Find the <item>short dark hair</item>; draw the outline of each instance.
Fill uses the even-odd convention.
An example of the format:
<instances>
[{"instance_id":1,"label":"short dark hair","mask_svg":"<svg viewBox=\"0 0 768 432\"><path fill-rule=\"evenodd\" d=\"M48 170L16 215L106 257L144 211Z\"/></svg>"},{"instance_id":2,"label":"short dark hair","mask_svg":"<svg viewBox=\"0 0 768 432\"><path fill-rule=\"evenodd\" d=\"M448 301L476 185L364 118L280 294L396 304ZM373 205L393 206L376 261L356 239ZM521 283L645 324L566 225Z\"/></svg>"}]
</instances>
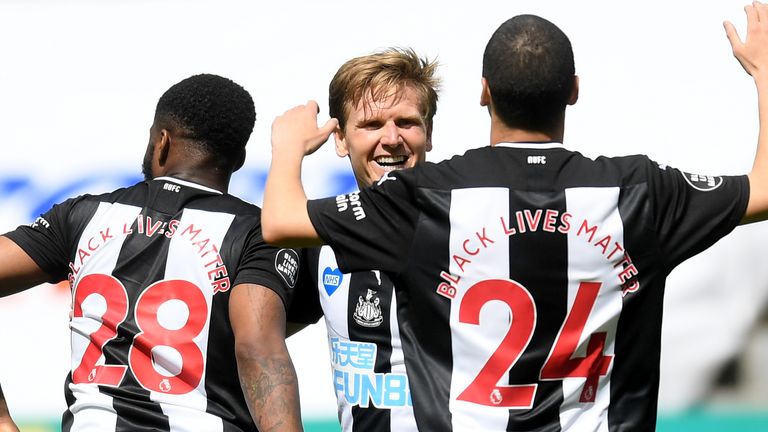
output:
<instances>
[{"instance_id":1,"label":"short dark hair","mask_svg":"<svg viewBox=\"0 0 768 432\"><path fill-rule=\"evenodd\" d=\"M542 131L549 130L561 121L566 106L573 90L575 79L575 70L572 47L568 37L553 23L535 15L518 15L504 22L491 37L485 49L483 60L483 77L487 80L494 109L499 118L508 126L529 130Z\"/></svg>"},{"instance_id":2,"label":"short dark hair","mask_svg":"<svg viewBox=\"0 0 768 432\"><path fill-rule=\"evenodd\" d=\"M216 157L217 166L236 170L235 164L242 160L246 144L253 130L256 116L254 103L249 93L240 85L227 78L211 74L201 74L189 77L172 86L162 95L157 104L154 120L155 127L168 129L178 136L195 142L207 153Z\"/></svg>"}]
</instances>

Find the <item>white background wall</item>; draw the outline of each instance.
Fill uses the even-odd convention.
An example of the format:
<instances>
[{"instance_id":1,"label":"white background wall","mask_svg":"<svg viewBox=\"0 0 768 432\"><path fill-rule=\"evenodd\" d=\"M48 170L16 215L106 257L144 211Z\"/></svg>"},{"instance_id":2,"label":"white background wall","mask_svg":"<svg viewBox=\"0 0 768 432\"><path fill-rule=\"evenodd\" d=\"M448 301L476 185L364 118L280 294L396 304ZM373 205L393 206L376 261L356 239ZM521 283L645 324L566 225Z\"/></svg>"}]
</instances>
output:
<instances>
[{"instance_id":1,"label":"white background wall","mask_svg":"<svg viewBox=\"0 0 768 432\"><path fill-rule=\"evenodd\" d=\"M757 131L754 84L732 57L721 23L728 18L744 31L743 0L695 3L654 0L641 2L538 0L452 2L389 0L385 2L286 0L272 2L203 0L192 1L96 0L42 1L2 0L0 10L0 232L29 221L35 209L52 198L115 188L124 176L137 175L157 97L172 84L192 74L207 72L228 76L246 87L255 99L258 116L244 173L235 179L232 192L261 203L260 175L269 164L269 130L272 118L291 106L316 98L326 113L327 84L336 70L346 59L389 46L411 46L419 53L440 59L444 85L435 122L433 162L488 143L487 112L478 105L482 51L489 36L501 22L518 13L535 13L554 21L572 38L582 97L567 115L566 145L588 155L645 153L658 160L689 171L716 174L744 173L750 168ZM714 248L682 266L669 281L667 323L664 360L673 369L664 371L663 407L683 407L705 390L712 373L712 360L741 349L748 334L746 325L764 303L768 289L767 225L742 228ZM42 287L0 301L0 378L13 412L21 416L57 416L64 407L62 385L68 362L67 316L70 304L66 290ZM319 325L290 341L300 378L303 407L308 415L335 416L323 330ZM328 175L349 170L328 145L306 164L311 196L326 195Z\"/></svg>"}]
</instances>

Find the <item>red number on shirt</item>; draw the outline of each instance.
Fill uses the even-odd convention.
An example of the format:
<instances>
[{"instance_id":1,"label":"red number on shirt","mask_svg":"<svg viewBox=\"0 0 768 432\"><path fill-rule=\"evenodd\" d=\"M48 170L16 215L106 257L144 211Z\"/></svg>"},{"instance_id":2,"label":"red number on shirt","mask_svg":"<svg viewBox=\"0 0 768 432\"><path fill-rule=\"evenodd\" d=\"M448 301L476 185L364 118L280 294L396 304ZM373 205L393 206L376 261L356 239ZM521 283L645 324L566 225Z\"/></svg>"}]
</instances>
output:
<instances>
[{"instance_id":1,"label":"red number on shirt","mask_svg":"<svg viewBox=\"0 0 768 432\"><path fill-rule=\"evenodd\" d=\"M192 339L199 335L205 327L207 315L192 312L207 309L206 300L201 291L192 283L181 280L168 280L154 283L142 293L137 303L136 321L140 331L134 339L134 343L130 350L129 361L131 368L140 384L148 389L173 394L185 394L195 389L202 378L204 370L204 357L199 347ZM168 329L159 322L159 308L170 300L180 300L186 307L189 315L184 325L177 329ZM180 356L182 362L180 371L165 374L157 371L153 358L153 351L160 347L168 347L174 349Z\"/></svg>"},{"instance_id":2,"label":"red number on shirt","mask_svg":"<svg viewBox=\"0 0 768 432\"><path fill-rule=\"evenodd\" d=\"M504 386L498 384L518 360L530 341L536 323L536 311L533 299L524 287L511 280L493 280L481 281L469 288L461 301L459 312L459 322L479 325L480 310L488 301L499 300L509 305L512 315L512 322L504 338L470 385L459 395L457 399L484 405L517 408L528 408L532 406L537 384ZM601 284L594 282L582 282L579 287L574 302L550 355L541 370L540 377L543 381L573 377L587 378L580 397L580 402L594 402L599 377L606 375L613 357L603 354L607 334L603 332L590 334L586 357L571 358L574 354L590 313L595 303Z\"/></svg>"},{"instance_id":3,"label":"red number on shirt","mask_svg":"<svg viewBox=\"0 0 768 432\"><path fill-rule=\"evenodd\" d=\"M204 355L194 340L205 328L208 312L206 300L199 288L190 282L181 280L164 280L151 285L140 296L136 305L136 321L139 331L132 342L129 354L129 365L138 382L149 390L175 394L185 394L195 389L199 384L204 372ZM73 369L72 379L75 384L88 383L116 386L123 380L127 365L96 365L103 356L103 347L117 336L117 327L127 318L128 304L127 293L123 285L111 275L90 274L83 277L75 288L73 317L83 317L83 302L91 295L96 295L103 299L105 311L100 317L101 325L97 330L89 335L89 342L79 365ZM175 306L169 301L179 301L175 305L177 311L181 308L186 309L187 315L182 325L162 324L160 309L165 305ZM159 358L158 349L168 353L171 349L178 354L178 361L171 364L159 364L154 361ZM97 306L92 306L85 313L92 313ZM157 368L165 369L161 373Z\"/></svg>"},{"instance_id":4,"label":"red number on shirt","mask_svg":"<svg viewBox=\"0 0 768 432\"><path fill-rule=\"evenodd\" d=\"M603 332L593 333L588 339L586 357L572 358L578 346L579 341L600 289L601 283L595 282L581 282L573 306L568 315L558 338L548 359L542 368L540 374L541 380L550 380L571 377L587 378L580 397L580 402L594 402L599 377L607 374L613 356L607 356L603 354L607 334Z\"/></svg>"},{"instance_id":5,"label":"red number on shirt","mask_svg":"<svg viewBox=\"0 0 768 432\"><path fill-rule=\"evenodd\" d=\"M101 316L101 326L94 332L90 334L90 342L85 350L79 366L72 371L72 380L74 384L87 383L92 383L116 386L122 381L127 367L120 365L99 365L95 364L103 357L103 347L111 340L117 336L117 326L124 321L127 315L128 305L126 290L120 282L110 275L98 274L90 274L83 277L76 286L74 295L73 318L84 317L82 306L87 297L92 296L91 301L104 303L105 310ZM88 312L93 313L93 308L89 308Z\"/></svg>"},{"instance_id":6,"label":"red number on shirt","mask_svg":"<svg viewBox=\"0 0 768 432\"><path fill-rule=\"evenodd\" d=\"M520 357L530 341L536 321L536 312L533 300L525 288L511 280L485 280L474 285L466 292L461 302L459 312L459 322L479 325L480 311L485 304L493 300L500 300L508 305L512 313L512 322L503 340L472 382L458 397L457 399L482 405L521 408L531 407L537 385L503 386L497 384Z\"/></svg>"}]
</instances>

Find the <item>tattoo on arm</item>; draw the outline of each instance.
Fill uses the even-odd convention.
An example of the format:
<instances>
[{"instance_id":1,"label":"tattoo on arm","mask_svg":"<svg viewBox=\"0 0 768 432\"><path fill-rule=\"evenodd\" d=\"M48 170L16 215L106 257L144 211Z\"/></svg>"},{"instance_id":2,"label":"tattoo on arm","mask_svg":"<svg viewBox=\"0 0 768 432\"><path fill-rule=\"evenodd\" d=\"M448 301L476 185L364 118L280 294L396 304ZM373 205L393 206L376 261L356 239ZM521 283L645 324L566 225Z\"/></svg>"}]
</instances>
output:
<instances>
[{"instance_id":1,"label":"tattoo on arm","mask_svg":"<svg viewBox=\"0 0 768 432\"><path fill-rule=\"evenodd\" d=\"M296 423L291 417L297 414L293 408L298 405L298 384L294 367L289 357L273 356L266 358L253 358L249 360L253 367L241 368L240 381L247 400L257 414L257 424L262 432L275 431Z\"/></svg>"}]
</instances>

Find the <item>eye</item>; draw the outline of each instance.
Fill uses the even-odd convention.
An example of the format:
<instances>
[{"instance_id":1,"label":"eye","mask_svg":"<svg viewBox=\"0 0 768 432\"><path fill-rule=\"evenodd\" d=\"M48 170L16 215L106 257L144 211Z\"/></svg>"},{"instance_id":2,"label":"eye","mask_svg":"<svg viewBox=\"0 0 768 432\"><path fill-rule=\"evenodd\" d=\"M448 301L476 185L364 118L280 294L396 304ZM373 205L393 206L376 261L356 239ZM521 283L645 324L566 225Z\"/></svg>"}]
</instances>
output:
<instances>
[{"instance_id":1,"label":"eye","mask_svg":"<svg viewBox=\"0 0 768 432\"><path fill-rule=\"evenodd\" d=\"M405 118L397 120L396 125L401 128L407 129L408 128L414 127L418 127L422 126L422 122L418 119L410 118Z\"/></svg>"},{"instance_id":2,"label":"eye","mask_svg":"<svg viewBox=\"0 0 768 432\"><path fill-rule=\"evenodd\" d=\"M370 120L372 121L368 121L364 122L357 127L368 130L376 130L381 128L383 124L382 122L374 120Z\"/></svg>"}]
</instances>

